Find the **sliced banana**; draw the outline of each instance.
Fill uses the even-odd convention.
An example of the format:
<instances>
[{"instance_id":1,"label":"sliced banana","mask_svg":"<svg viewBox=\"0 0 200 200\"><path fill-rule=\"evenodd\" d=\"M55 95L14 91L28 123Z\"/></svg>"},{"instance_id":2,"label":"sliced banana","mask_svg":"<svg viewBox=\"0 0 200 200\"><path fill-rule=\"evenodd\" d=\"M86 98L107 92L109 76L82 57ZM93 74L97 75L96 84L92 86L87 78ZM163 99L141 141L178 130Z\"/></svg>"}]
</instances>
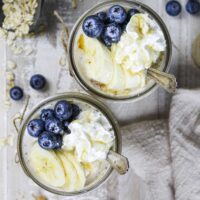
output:
<instances>
[{"instance_id":1,"label":"sliced banana","mask_svg":"<svg viewBox=\"0 0 200 200\"><path fill-rule=\"evenodd\" d=\"M125 87L125 75L123 70L120 66L116 64L114 68L114 71L112 79L109 83L108 85L107 83L107 88L111 90L115 90L118 91L119 89L119 91L124 89Z\"/></svg>"},{"instance_id":2,"label":"sliced banana","mask_svg":"<svg viewBox=\"0 0 200 200\"><path fill-rule=\"evenodd\" d=\"M83 69L85 69L85 73L88 78L94 81L96 81L103 84L106 84L111 81L112 75L113 75L114 67L112 63L111 54L109 50L99 41L96 39L87 37L86 35L81 34L78 43L79 49L83 49L84 55L83 63L80 63Z\"/></svg>"},{"instance_id":3,"label":"sliced banana","mask_svg":"<svg viewBox=\"0 0 200 200\"><path fill-rule=\"evenodd\" d=\"M65 175L66 179L65 186L62 188L67 189L65 190L69 192L72 191L76 191L77 189L77 182L78 178L77 173L72 163L65 155L62 151L59 151L56 153L62 162L63 167L65 171Z\"/></svg>"},{"instance_id":4,"label":"sliced banana","mask_svg":"<svg viewBox=\"0 0 200 200\"><path fill-rule=\"evenodd\" d=\"M200 36L199 34L195 40L194 40L192 48L192 57L194 61L198 68L199 67L200 69Z\"/></svg>"},{"instance_id":5,"label":"sliced banana","mask_svg":"<svg viewBox=\"0 0 200 200\"><path fill-rule=\"evenodd\" d=\"M39 177L50 185L56 187L62 187L65 183L65 175L64 170L62 166L62 164L60 160L57 156L54 151L49 151L42 149L36 142L33 147L30 156L30 161L36 173Z\"/></svg>"},{"instance_id":6,"label":"sliced banana","mask_svg":"<svg viewBox=\"0 0 200 200\"><path fill-rule=\"evenodd\" d=\"M83 189L85 185L86 179L85 174L83 168L79 162L77 161L72 153L65 152L65 155L70 161L73 165L75 169L78 176L78 179L76 184L77 188L75 189L79 190Z\"/></svg>"}]
</instances>

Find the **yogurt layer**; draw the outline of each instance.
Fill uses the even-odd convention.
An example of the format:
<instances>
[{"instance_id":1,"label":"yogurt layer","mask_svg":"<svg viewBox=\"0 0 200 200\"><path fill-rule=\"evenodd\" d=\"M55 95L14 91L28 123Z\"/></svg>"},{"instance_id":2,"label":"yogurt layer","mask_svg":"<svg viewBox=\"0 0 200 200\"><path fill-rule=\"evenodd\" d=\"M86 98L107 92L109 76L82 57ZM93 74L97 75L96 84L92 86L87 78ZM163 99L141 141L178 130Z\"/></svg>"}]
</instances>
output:
<instances>
[{"instance_id":1,"label":"yogurt layer","mask_svg":"<svg viewBox=\"0 0 200 200\"><path fill-rule=\"evenodd\" d=\"M63 149L70 150L68 151L74 150L77 158L79 162L86 163L90 163L92 162L106 159L109 150L113 145L115 138L114 133L111 126L105 117L99 112L95 110L85 110L80 114L79 118L71 123L70 122L69 129L71 130L71 134L67 135L64 136L63 141Z\"/></svg>"}]
</instances>

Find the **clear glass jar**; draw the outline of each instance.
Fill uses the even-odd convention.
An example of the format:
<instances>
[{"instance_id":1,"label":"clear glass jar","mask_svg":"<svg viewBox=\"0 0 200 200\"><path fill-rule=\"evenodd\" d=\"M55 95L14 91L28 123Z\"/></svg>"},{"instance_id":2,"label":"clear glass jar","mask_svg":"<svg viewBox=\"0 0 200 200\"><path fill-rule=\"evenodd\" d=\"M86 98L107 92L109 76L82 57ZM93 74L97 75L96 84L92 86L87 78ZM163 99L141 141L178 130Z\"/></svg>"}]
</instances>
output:
<instances>
[{"instance_id":1,"label":"clear glass jar","mask_svg":"<svg viewBox=\"0 0 200 200\"><path fill-rule=\"evenodd\" d=\"M164 23L157 13L148 6L137 1L119 0L112 1L108 1L101 3L90 9L86 12L79 18L71 32L69 42L68 49L69 53L70 71L72 75L84 90L94 96L98 98L106 100L123 101L130 101L137 100L143 98L148 95L156 89L158 85L154 81L150 80L147 86L140 90L136 93L128 95L120 96L106 93L102 91L89 82L86 77L84 77L79 68L77 62L76 43L81 31L83 21L87 16L95 14L100 11L106 11L112 6L118 4L122 6L127 9L136 8L143 13L147 13L150 17L156 21L160 27L164 35L166 42L166 50L163 57L161 64L159 65L159 69L163 71L168 72L170 66L169 66L171 59L172 46L170 36L166 27Z\"/></svg>"},{"instance_id":2,"label":"clear glass jar","mask_svg":"<svg viewBox=\"0 0 200 200\"><path fill-rule=\"evenodd\" d=\"M98 110L106 117L113 129L115 136L115 141L112 150L116 152L121 153L121 135L119 126L117 121L111 112L104 104L88 95L83 94L79 93L67 93L63 94L60 94L49 98L44 100L33 108L27 115L24 119L19 131L17 147L18 155L20 163L26 175L30 178L37 184L44 189L55 194L66 196L72 196L85 193L89 191L94 189L100 185L105 181L106 181L111 174L113 170L110 165L106 168L105 173L103 173L93 182L85 186L85 188L79 191L71 192L67 192L61 189L55 188L50 186L46 184L38 178L34 172L34 170L31 166L29 159L29 153L31 149L29 149L33 146L34 138L27 134L26 130L28 122L35 117L38 117L38 112L42 109L51 105L54 105L57 101L62 100L75 101L79 101L90 105Z\"/></svg>"}]
</instances>

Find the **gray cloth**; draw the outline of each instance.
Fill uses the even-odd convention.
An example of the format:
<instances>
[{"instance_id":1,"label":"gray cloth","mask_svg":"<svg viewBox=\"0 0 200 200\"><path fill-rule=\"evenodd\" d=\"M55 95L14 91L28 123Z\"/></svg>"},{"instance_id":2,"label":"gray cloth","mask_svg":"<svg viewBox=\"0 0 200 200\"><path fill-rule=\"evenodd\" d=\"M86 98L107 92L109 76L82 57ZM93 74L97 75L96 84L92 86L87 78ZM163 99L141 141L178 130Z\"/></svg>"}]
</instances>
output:
<instances>
[{"instance_id":1,"label":"gray cloth","mask_svg":"<svg viewBox=\"0 0 200 200\"><path fill-rule=\"evenodd\" d=\"M182 89L177 91L172 100L170 111L169 123L166 121L153 121L143 122L125 127L123 129L124 154L129 158L131 168L144 182L146 186L146 195L139 199L146 200L150 199L153 200L169 200L173 199L180 200L200 200L200 90L184 90ZM169 125L169 131L168 128L168 123Z\"/></svg>"}]
</instances>

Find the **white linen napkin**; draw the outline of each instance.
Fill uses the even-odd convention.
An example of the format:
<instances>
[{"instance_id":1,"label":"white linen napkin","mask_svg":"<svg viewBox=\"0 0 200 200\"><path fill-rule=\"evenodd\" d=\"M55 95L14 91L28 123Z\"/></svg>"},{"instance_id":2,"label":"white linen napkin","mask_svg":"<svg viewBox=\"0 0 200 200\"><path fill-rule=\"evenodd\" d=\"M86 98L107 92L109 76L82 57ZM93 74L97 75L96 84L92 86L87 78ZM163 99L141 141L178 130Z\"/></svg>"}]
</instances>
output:
<instances>
[{"instance_id":1,"label":"white linen napkin","mask_svg":"<svg viewBox=\"0 0 200 200\"><path fill-rule=\"evenodd\" d=\"M200 115L200 90L179 90L172 100L171 106L169 123L170 131L170 136L172 163L172 168L174 180L175 196L176 200L200 200L200 131L194 128L199 124L198 120Z\"/></svg>"},{"instance_id":2,"label":"white linen napkin","mask_svg":"<svg viewBox=\"0 0 200 200\"><path fill-rule=\"evenodd\" d=\"M142 179L146 186L144 192L146 194L140 197L141 200L173 200L172 180L171 171L171 165L169 145L169 141L168 122L165 120L155 120L153 121L147 121L128 126L123 128L123 139L122 137L124 153L123 154L128 157L130 164L130 168ZM135 185L130 186L129 184L129 192L134 186ZM128 200L135 200L131 196ZM127 194L128 197L128 191Z\"/></svg>"}]
</instances>

